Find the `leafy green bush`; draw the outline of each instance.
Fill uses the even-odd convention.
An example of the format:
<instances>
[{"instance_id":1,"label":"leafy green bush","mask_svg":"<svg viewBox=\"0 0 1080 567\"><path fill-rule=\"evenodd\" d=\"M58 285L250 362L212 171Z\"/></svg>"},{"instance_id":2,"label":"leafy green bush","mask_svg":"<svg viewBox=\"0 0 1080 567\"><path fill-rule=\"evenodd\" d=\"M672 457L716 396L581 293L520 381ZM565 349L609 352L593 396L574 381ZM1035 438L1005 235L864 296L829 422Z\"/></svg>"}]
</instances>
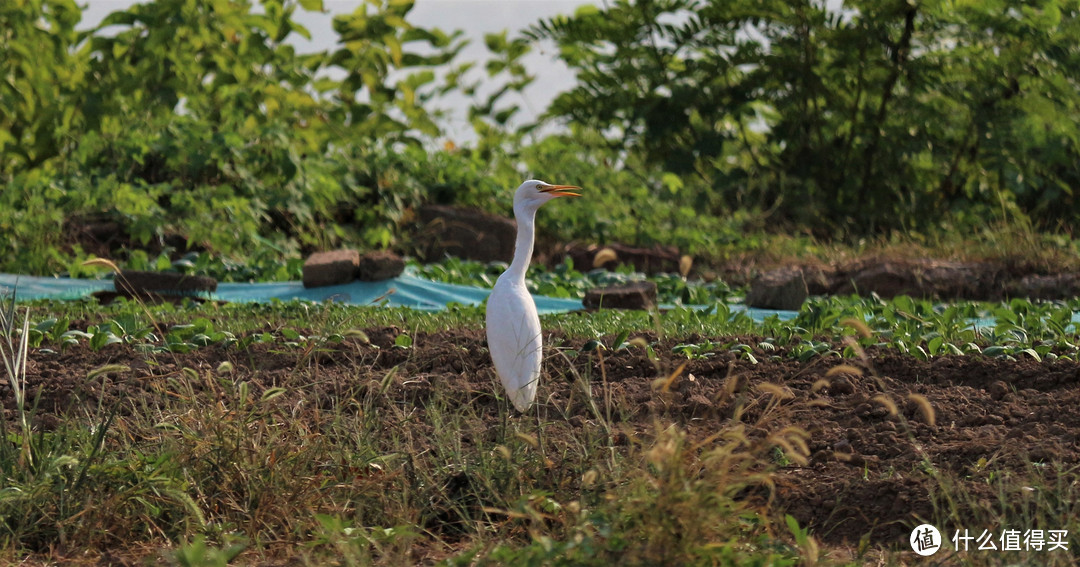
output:
<instances>
[{"instance_id":1,"label":"leafy green bush","mask_svg":"<svg viewBox=\"0 0 1080 567\"><path fill-rule=\"evenodd\" d=\"M610 142L643 161L641 171L652 178L667 170L679 176L698 197L699 211L717 216L741 208L776 209L783 219L827 233L830 225L865 233L883 228L931 225L947 212L973 211L982 220L991 215L1023 213L1049 225L1076 216L1080 206L1073 193L1078 181L1080 95L1076 88L1080 6L1073 0L1044 0L1017 7L1005 2L871 2L852 0L831 7L823 3L781 0L632 2L621 0L601 7L583 6L576 14L543 20L529 29L528 37L557 41L560 56L577 74L579 85L557 98L547 114L605 133Z\"/></svg>"},{"instance_id":2,"label":"leafy green bush","mask_svg":"<svg viewBox=\"0 0 1080 567\"><path fill-rule=\"evenodd\" d=\"M110 253L136 263L135 249L154 256L179 240L233 261L283 262L314 249L346 246L408 250L414 208L428 202L468 205L509 216L511 190L528 176L584 186L587 197L537 219L540 234L550 240L673 245L707 263L741 249L764 249L763 231L785 228L809 229L813 235L868 235L899 228L964 230L997 218L1065 229L1080 209L1073 190L1080 181L1076 43L1080 10L1075 0L1044 0L1016 8L1002 2L846 2L839 11L818 3L778 0L618 2L539 22L522 35L488 34L484 80L468 73L475 63L460 63L461 33L415 27L408 20L412 2L376 0L332 20L337 43L324 52L298 54L288 41L311 34L293 18L296 10L321 10L321 0L225 1L155 0L112 13L95 29L76 33L80 10L71 0L30 0L0 7L0 70L8 79L0 87L0 271L73 274L73 260L101 251L76 237L81 222L114 222L123 230ZM555 39L559 55L577 74L578 86L557 97L542 122L514 126L516 107L503 97L533 83L523 62L535 39ZM439 96L454 91L474 98L468 115L478 139L461 147L442 139Z\"/></svg>"},{"instance_id":3,"label":"leafy green bush","mask_svg":"<svg viewBox=\"0 0 1080 567\"><path fill-rule=\"evenodd\" d=\"M2 47L12 81L0 97L31 93L56 108L12 100L0 140L0 182L5 184L0 225L6 235L4 268L43 273L60 271L77 248L59 228L67 221L91 218L116 221L132 248L144 248L171 233L229 256L272 249L286 255L349 241L381 248L397 242L404 215L425 193L411 173L427 169L416 164L420 138L438 135L433 116L424 106L435 89L432 66L449 62L463 45L457 35L416 28L404 20L412 4L397 2L369 4L333 20L340 41L333 51L298 56L285 40L292 34L311 35L291 18L297 8L322 9L320 0L269 0L256 12L248 0L219 3L159 0L112 13L95 29L75 37L78 9L70 2L42 0L0 10L0 21L25 32L7 37ZM54 43L55 58L31 59L40 35Z\"/></svg>"}]
</instances>

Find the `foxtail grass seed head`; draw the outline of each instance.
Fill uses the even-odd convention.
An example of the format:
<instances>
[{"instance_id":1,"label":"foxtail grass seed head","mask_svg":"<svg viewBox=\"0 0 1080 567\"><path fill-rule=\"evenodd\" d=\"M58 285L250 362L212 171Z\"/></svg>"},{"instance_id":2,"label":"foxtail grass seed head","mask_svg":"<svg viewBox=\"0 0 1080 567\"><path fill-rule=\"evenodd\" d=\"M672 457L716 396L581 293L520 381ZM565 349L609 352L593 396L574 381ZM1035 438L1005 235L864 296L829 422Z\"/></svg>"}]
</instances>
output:
<instances>
[{"instance_id":1,"label":"foxtail grass seed head","mask_svg":"<svg viewBox=\"0 0 1080 567\"><path fill-rule=\"evenodd\" d=\"M680 258L679 265L679 271L683 278L687 277L693 265L693 258L688 255L684 255Z\"/></svg>"},{"instance_id":2,"label":"foxtail grass seed head","mask_svg":"<svg viewBox=\"0 0 1080 567\"><path fill-rule=\"evenodd\" d=\"M646 458L649 463L655 466L660 467L669 462L676 452L673 440L667 439L668 440L659 441L645 453Z\"/></svg>"},{"instance_id":3,"label":"foxtail grass seed head","mask_svg":"<svg viewBox=\"0 0 1080 567\"><path fill-rule=\"evenodd\" d=\"M526 433L516 432L515 437L529 445L534 448L539 447L539 443L537 437Z\"/></svg>"},{"instance_id":4,"label":"foxtail grass seed head","mask_svg":"<svg viewBox=\"0 0 1080 567\"><path fill-rule=\"evenodd\" d=\"M852 336L845 336L840 340L844 345L852 350L857 358L864 361L868 359L864 349Z\"/></svg>"},{"instance_id":5,"label":"foxtail grass seed head","mask_svg":"<svg viewBox=\"0 0 1080 567\"><path fill-rule=\"evenodd\" d=\"M794 398L794 394L789 389L775 384L765 382L757 385L756 388L761 392L765 394L770 394L780 400L786 400Z\"/></svg>"},{"instance_id":6,"label":"foxtail grass seed head","mask_svg":"<svg viewBox=\"0 0 1080 567\"><path fill-rule=\"evenodd\" d=\"M99 267L111 269L114 273L119 273L120 271L116 264L109 260L104 258L93 258L82 262L82 266L87 267Z\"/></svg>"},{"instance_id":7,"label":"foxtail grass seed head","mask_svg":"<svg viewBox=\"0 0 1080 567\"><path fill-rule=\"evenodd\" d=\"M128 366L119 364L108 364L92 369L87 375L87 379L93 379L99 376L110 374L119 374L128 372L132 369Z\"/></svg>"},{"instance_id":8,"label":"foxtail grass seed head","mask_svg":"<svg viewBox=\"0 0 1080 567\"><path fill-rule=\"evenodd\" d=\"M829 377L839 374L849 374L857 376L863 376L863 370L853 366L845 364L841 364L831 368L826 372L826 376Z\"/></svg>"},{"instance_id":9,"label":"foxtail grass seed head","mask_svg":"<svg viewBox=\"0 0 1080 567\"><path fill-rule=\"evenodd\" d=\"M886 408L890 416L896 416L899 412L896 404L891 398L883 394L879 394L870 399L871 401L879 403Z\"/></svg>"},{"instance_id":10,"label":"foxtail grass seed head","mask_svg":"<svg viewBox=\"0 0 1080 567\"><path fill-rule=\"evenodd\" d=\"M840 324L849 327L855 330L858 335L864 338L868 338L872 336L872 332L865 322L855 318L848 318L841 320Z\"/></svg>"},{"instance_id":11,"label":"foxtail grass seed head","mask_svg":"<svg viewBox=\"0 0 1080 567\"><path fill-rule=\"evenodd\" d=\"M936 422L936 414L929 400L923 395L912 393L907 396L908 400L914 403L917 407L928 425L934 426Z\"/></svg>"},{"instance_id":12,"label":"foxtail grass seed head","mask_svg":"<svg viewBox=\"0 0 1080 567\"><path fill-rule=\"evenodd\" d=\"M346 338L352 338L363 344L370 344L370 339L367 334L363 331L358 329L349 329L344 332L342 336Z\"/></svg>"},{"instance_id":13,"label":"foxtail grass seed head","mask_svg":"<svg viewBox=\"0 0 1080 567\"><path fill-rule=\"evenodd\" d=\"M286 389L282 387L274 387L266 389L260 398L260 402L267 402L282 395L286 392Z\"/></svg>"},{"instance_id":14,"label":"foxtail grass seed head","mask_svg":"<svg viewBox=\"0 0 1080 567\"><path fill-rule=\"evenodd\" d=\"M598 268L603 267L607 262L617 261L618 257L616 252L613 249L605 247L596 253L593 260L593 268Z\"/></svg>"},{"instance_id":15,"label":"foxtail grass seed head","mask_svg":"<svg viewBox=\"0 0 1080 567\"><path fill-rule=\"evenodd\" d=\"M733 374L729 374L725 380L722 392L729 397L733 395L739 387L741 379L741 375Z\"/></svg>"},{"instance_id":16,"label":"foxtail grass seed head","mask_svg":"<svg viewBox=\"0 0 1080 567\"><path fill-rule=\"evenodd\" d=\"M800 466L805 466L809 462L807 458L798 452L794 445L784 438L772 438L773 443L781 448L786 458L790 461Z\"/></svg>"}]
</instances>

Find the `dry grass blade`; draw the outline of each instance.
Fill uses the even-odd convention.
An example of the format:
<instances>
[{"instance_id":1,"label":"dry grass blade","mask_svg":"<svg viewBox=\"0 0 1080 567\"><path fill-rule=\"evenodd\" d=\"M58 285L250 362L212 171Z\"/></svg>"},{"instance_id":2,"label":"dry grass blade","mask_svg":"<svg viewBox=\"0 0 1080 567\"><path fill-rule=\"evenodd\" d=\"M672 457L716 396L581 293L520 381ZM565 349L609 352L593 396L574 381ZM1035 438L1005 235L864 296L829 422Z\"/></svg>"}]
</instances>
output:
<instances>
[{"instance_id":1,"label":"dry grass blade","mask_svg":"<svg viewBox=\"0 0 1080 567\"><path fill-rule=\"evenodd\" d=\"M29 307L24 311L24 320L19 341L18 349L15 353L14 363L15 369L15 376L20 378L25 387L25 383L29 350L28 346L30 322L29 313Z\"/></svg>"},{"instance_id":2,"label":"dry grass blade","mask_svg":"<svg viewBox=\"0 0 1080 567\"><path fill-rule=\"evenodd\" d=\"M811 387L811 392L816 393L822 389L830 386L831 382L824 378L822 378L815 381Z\"/></svg>"},{"instance_id":3,"label":"dry grass blade","mask_svg":"<svg viewBox=\"0 0 1080 567\"><path fill-rule=\"evenodd\" d=\"M723 393L730 397L734 394L739 387L741 381L742 375L734 374L730 373L733 368L734 367L729 365L729 372L725 380L723 389Z\"/></svg>"},{"instance_id":4,"label":"dry grass blade","mask_svg":"<svg viewBox=\"0 0 1080 567\"><path fill-rule=\"evenodd\" d=\"M491 507L482 507L480 510L487 514L505 516L514 519L531 519L530 515L525 513L502 509Z\"/></svg>"},{"instance_id":5,"label":"dry grass blade","mask_svg":"<svg viewBox=\"0 0 1080 567\"><path fill-rule=\"evenodd\" d=\"M658 390L662 392L668 392L678 377L685 369L689 361L686 361L679 365L667 378L662 377L657 379L652 382L652 387L654 390Z\"/></svg>"},{"instance_id":6,"label":"dry grass blade","mask_svg":"<svg viewBox=\"0 0 1080 567\"><path fill-rule=\"evenodd\" d=\"M723 386L719 392L713 398L714 403L718 404L722 404L734 398L736 391L739 390L740 386L745 385L741 374L732 374L733 365L729 365L728 374L725 379Z\"/></svg>"},{"instance_id":7,"label":"dry grass blade","mask_svg":"<svg viewBox=\"0 0 1080 567\"><path fill-rule=\"evenodd\" d=\"M381 395L385 394L389 387L393 382L394 377L398 372L400 368L400 365L391 368L386 374L381 381L379 385L379 389L378 394Z\"/></svg>"}]
</instances>

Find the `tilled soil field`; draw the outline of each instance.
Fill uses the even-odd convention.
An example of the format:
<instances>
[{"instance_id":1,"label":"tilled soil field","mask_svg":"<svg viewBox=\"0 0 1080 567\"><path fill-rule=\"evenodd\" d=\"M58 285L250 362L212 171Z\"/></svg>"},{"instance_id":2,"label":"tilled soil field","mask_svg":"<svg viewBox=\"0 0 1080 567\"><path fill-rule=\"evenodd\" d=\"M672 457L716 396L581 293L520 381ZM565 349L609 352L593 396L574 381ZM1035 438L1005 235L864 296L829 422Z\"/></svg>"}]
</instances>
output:
<instances>
[{"instance_id":1,"label":"tilled soil field","mask_svg":"<svg viewBox=\"0 0 1080 567\"><path fill-rule=\"evenodd\" d=\"M574 435L578 429L599 427L573 383L577 375L593 380L595 400L612 399L612 419L621 431L655 433L657 421L677 423L702 440L738 417L751 436L791 425L807 431L810 456L805 465L777 462L773 506L794 516L826 545L853 545L862 540L891 547L904 543L913 525L935 518L935 502L941 505L940 478L946 478L969 497L955 504L959 509L993 506L1001 496L987 475L1040 470L1044 481L1053 482L1058 466L1080 464L1080 365L1073 362L1038 362L1032 359L1005 360L978 356L944 356L925 362L890 351L868 351L863 359L817 358L797 363L781 348L770 353L755 347L756 363L727 352L691 361L666 393L653 384L687 359L672 352L673 340L657 341L658 365L639 348L564 356L558 349L581 350L585 341L554 334L545 337L549 350L539 397L539 418L550 423L546 436ZM311 413L382 381L392 367L400 366L388 387L391 398L424 412L425 401L438 391L460 405L471 405L495 426L506 408L492 393L496 383L481 330L461 330L415 336L411 348L393 348L397 328L368 329L370 344L350 340L315 351L259 343L243 350L209 346L187 354L143 354L126 345L112 345L93 353L83 344L59 353L32 351L28 371L28 395L40 395L35 427L49 430L71 416L84 416L101 405L119 407L119 420L154 404L179 380L186 380L184 366L208 374L226 360L234 366L233 378L247 380L256 396L269 387L285 387L281 402L293 406L296 419L313 419ZM131 369L103 379L87 380L88 371L106 364L122 364ZM5 419L14 424L14 400L8 384L0 383ZM396 423L389 416L385 428L418 426L419 419ZM195 390L211 387L202 381L192 381ZM755 337L742 337L742 342L757 346Z\"/></svg>"}]
</instances>

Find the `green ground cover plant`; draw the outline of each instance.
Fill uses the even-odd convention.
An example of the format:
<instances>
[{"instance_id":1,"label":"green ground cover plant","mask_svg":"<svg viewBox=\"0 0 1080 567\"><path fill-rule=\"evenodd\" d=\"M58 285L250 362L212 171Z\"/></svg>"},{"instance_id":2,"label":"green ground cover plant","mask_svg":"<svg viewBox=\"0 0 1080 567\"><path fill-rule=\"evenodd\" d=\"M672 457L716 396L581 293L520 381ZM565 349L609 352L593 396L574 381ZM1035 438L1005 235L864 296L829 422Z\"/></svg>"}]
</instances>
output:
<instances>
[{"instance_id":1,"label":"green ground cover plant","mask_svg":"<svg viewBox=\"0 0 1080 567\"><path fill-rule=\"evenodd\" d=\"M757 323L738 305L715 299L703 306L679 307L659 313L615 310L544 315L544 328L560 330L569 336L596 340L615 336L610 348L627 348L625 333L649 329L664 336L753 336L761 339L755 345L769 352L779 346L793 346L788 355L801 360L820 355L850 358L858 355L856 347L835 350L834 345L852 337L860 347L884 347L924 360L948 354L979 354L990 357L1077 360L1080 328L1073 314L1080 309L1080 301L1055 302L1015 299L1008 302L963 302L944 304L902 296L889 300L853 296L810 299L792 320L771 316ZM96 351L116 343L129 344L147 352L186 352L209 345L243 349L257 343L280 343L306 349L326 342L341 343L358 329L390 326L413 332L433 333L457 328L482 326L484 308L454 304L444 311L428 313L409 309L275 301L267 304L195 304L145 306L138 302L120 300L111 306L99 307L94 301L38 303L31 311L33 322L27 331L29 346L62 349L81 343ZM688 344L682 350L689 356L700 356L711 351L745 350L748 346L736 340L723 343ZM80 328L72 322L99 320Z\"/></svg>"}]
</instances>

